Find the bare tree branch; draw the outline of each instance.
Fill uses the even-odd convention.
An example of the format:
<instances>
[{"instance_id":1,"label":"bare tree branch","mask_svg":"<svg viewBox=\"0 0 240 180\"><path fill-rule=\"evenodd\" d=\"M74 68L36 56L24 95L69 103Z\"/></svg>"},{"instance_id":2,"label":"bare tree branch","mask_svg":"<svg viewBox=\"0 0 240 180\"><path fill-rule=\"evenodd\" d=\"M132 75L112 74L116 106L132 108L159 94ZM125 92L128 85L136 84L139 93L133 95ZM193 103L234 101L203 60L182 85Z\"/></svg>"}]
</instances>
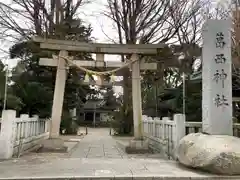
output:
<instances>
[{"instance_id":1,"label":"bare tree branch","mask_svg":"<svg viewBox=\"0 0 240 180\"><path fill-rule=\"evenodd\" d=\"M75 2L71 0L64 0L62 4L60 2L62 1L50 0L13 0L11 4L8 5L4 3L0 3L0 33L2 36L1 38L9 37L12 34L14 34L15 40L17 36L19 41L21 38L28 39L34 34L41 36L51 36L56 29L58 24L66 23L65 22L66 19L75 16L77 12L83 3L89 2L89 0L79 0ZM58 21L59 17L61 17L61 21ZM24 23L20 21L24 18Z\"/></svg>"}]
</instances>

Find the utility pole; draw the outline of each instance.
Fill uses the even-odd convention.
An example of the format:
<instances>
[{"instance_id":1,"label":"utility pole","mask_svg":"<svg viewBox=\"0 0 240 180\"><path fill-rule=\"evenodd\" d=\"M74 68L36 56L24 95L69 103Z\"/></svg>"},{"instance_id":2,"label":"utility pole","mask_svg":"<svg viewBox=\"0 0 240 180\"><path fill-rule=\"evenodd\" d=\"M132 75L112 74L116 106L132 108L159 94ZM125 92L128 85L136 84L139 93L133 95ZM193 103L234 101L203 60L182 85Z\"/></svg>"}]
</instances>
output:
<instances>
[{"instance_id":1,"label":"utility pole","mask_svg":"<svg viewBox=\"0 0 240 180\"><path fill-rule=\"evenodd\" d=\"M186 81L185 74L183 71L183 112L184 116L186 113Z\"/></svg>"},{"instance_id":2,"label":"utility pole","mask_svg":"<svg viewBox=\"0 0 240 180\"><path fill-rule=\"evenodd\" d=\"M8 65L6 65L5 81L5 86L4 97L4 101L3 110L6 110L7 97L8 85Z\"/></svg>"}]
</instances>

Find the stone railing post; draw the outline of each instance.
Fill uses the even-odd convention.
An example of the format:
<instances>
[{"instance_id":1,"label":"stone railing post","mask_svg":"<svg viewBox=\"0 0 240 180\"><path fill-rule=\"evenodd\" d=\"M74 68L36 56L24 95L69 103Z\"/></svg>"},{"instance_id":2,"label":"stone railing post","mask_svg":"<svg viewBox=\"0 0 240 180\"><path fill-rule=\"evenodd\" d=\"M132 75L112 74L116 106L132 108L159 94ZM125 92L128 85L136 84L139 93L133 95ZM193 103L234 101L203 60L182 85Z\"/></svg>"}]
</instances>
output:
<instances>
[{"instance_id":1,"label":"stone railing post","mask_svg":"<svg viewBox=\"0 0 240 180\"><path fill-rule=\"evenodd\" d=\"M153 120L153 132L152 133L153 137L156 137L156 122L154 117Z\"/></svg>"},{"instance_id":2,"label":"stone railing post","mask_svg":"<svg viewBox=\"0 0 240 180\"><path fill-rule=\"evenodd\" d=\"M14 148L14 144L16 132L16 122L15 124L16 116L16 111L14 110L4 110L2 113L1 129L0 138L0 159L8 159L12 157L13 156Z\"/></svg>"},{"instance_id":3,"label":"stone railing post","mask_svg":"<svg viewBox=\"0 0 240 180\"><path fill-rule=\"evenodd\" d=\"M45 132L44 130L45 133L49 132L49 127L50 119L45 119L44 121L45 125L44 129L45 127Z\"/></svg>"},{"instance_id":4,"label":"stone railing post","mask_svg":"<svg viewBox=\"0 0 240 180\"><path fill-rule=\"evenodd\" d=\"M149 117L147 117L148 125L148 135L151 135L151 118Z\"/></svg>"},{"instance_id":5,"label":"stone railing post","mask_svg":"<svg viewBox=\"0 0 240 180\"><path fill-rule=\"evenodd\" d=\"M166 126L167 122L169 119L168 117L163 117L162 120L162 139L165 140L166 140L167 136Z\"/></svg>"},{"instance_id":6,"label":"stone railing post","mask_svg":"<svg viewBox=\"0 0 240 180\"><path fill-rule=\"evenodd\" d=\"M158 137L159 138L161 131L160 124L161 126L161 121L159 117L155 117L154 119L155 127L155 137Z\"/></svg>"},{"instance_id":7,"label":"stone railing post","mask_svg":"<svg viewBox=\"0 0 240 180\"><path fill-rule=\"evenodd\" d=\"M175 114L174 117L174 124L175 126L173 132L173 137L174 149L176 149L177 145L178 147L179 142L186 134L185 119L185 115L183 114Z\"/></svg>"},{"instance_id":8,"label":"stone railing post","mask_svg":"<svg viewBox=\"0 0 240 180\"><path fill-rule=\"evenodd\" d=\"M149 132L150 136L153 136L153 128L154 130L153 123L153 118L152 117L148 117L149 123L149 129L150 131Z\"/></svg>"},{"instance_id":9,"label":"stone railing post","mask_svg":"<svg viewBox=\"0 0 240 180\"><path fill-rule=\"evenodd\" d=\"M148 127L147 129L148 125L147 116L146 115L142 115L143 131L143 134L147 134L148 132Z\"/></svg>"},{"instance_id":10,"label":"stone railing post","mask_svg":"<svg viewBox=\"0 0 240 180\"><path fill-rule=\"evenodd\" d=\"M20 116L21 124L22 122L21 127L21 131L22 131L19 137L20 137L20 139L24 138L28 138L30 133L29 130L30 130L29 121L28 123L29 119L29 115L27 114L21 114Z\"/></svg>"},{"instance_id":11,"label":"stone railing post","mask_svg":"<svg viewBox=\"0 0 240 180\"><path fill-rule=\"evenodd\" d=\"M37 115L33 115L32 119L35 123L35 128L36 126L35 132L35 136L38 136L40 133L40 125L39 116Z\"/></svg>"}]
</instances>

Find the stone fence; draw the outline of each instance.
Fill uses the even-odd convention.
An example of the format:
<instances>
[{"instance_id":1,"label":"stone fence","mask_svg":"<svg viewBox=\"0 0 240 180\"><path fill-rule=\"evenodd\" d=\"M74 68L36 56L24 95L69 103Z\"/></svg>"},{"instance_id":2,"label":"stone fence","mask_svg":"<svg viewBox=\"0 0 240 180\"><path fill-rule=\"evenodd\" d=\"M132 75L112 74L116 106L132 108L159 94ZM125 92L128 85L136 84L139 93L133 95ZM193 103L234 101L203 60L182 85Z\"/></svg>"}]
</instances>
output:
<instances>
[{"instance_id":1,"label":"stone fence","mask_svg":"<svg viewBox=\"0 0 240 180\"><path fill-rule=\"evenodd\" d=\"M171 120L167 117L163 117L162 119L158 118L159 117L154 118L143 115L143 129L144 135L149 141L149 148L156 152L162 153L164 155L169 158L173 156L175 147L176 147L180 139L185 136L186 132L185 131L185 116L182 114L175 114L173 120Z\"/></svg>"},{"instance_id":2,"label":"stone fence","mask_svg":"<svg viewBox=\"0 0 240 180\"><path fill-rule=\"evenodd\" d=\"M2 113L0 134L0 159L6 159L10 158L14 156L18 156L23 153L25 152L33 149L39 147L40 144L42 140L50 138L49 137L49 132L48 128L49 120L45 119L41 119L36 115L32 116L34 117L29 117L29 115L25 114L20 115L20 117L16 117L16 111L12 110L6 110L2 112Z\"/></svg>"},{"instance_id":3,"label":"stone fence","mask_svg":"<svg viewBox=\"0 0 240 180\"><path fill-rule=\"evenodd\" d=\"M174 159L174 151L176 147L178 144L179 140L189 133L193 133L202 132L202 122L186 122L185 120L185 116L182 114L175 114L172 120L167 117L165 117L161 119L157 117L154 118L143 115L143 127L144 135L149 141L149 148L156 152L163 154L166 158L170 159ZM234 136L240 137L240 124L235 123L234 122L233 127Z\"/></svg>"}]
</instances>

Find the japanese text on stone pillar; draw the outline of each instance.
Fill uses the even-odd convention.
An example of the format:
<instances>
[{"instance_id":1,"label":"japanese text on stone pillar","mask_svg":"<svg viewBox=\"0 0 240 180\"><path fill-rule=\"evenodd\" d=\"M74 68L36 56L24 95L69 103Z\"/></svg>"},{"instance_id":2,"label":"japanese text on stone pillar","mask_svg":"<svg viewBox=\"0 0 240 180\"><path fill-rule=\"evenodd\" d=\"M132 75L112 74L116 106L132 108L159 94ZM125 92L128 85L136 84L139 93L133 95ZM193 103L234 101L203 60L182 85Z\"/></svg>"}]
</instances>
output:
<instances>
[{"instance_id":1,"label":"japanese text on stone pillar","mask_svg":"<svg viewBox=\"0 0 240 180\"><path fill-rule=\"evenodd\" d=\"M216 83L220 85L221 87L218 88L225 88L225 80L226 80L228 76L224 69L225 68L220 68L222 69L217 69L215 73L213 75L213 79L215 82ZM228 106L229 104L227 99L225 95L223 94L216 94L216 96L214 100L215 102L216 107L221 107ZM224 49L224 48L226 45L226 43L224 39L224 33L222 32L217 32L216 35L215 44L216 42L216 48L219 49ZM221 64L225 64L227 60L225 57L224 53L218 53L220 54L216 54L214 60L216 64L216 67Z\"/></svg>"}]
</instances>

